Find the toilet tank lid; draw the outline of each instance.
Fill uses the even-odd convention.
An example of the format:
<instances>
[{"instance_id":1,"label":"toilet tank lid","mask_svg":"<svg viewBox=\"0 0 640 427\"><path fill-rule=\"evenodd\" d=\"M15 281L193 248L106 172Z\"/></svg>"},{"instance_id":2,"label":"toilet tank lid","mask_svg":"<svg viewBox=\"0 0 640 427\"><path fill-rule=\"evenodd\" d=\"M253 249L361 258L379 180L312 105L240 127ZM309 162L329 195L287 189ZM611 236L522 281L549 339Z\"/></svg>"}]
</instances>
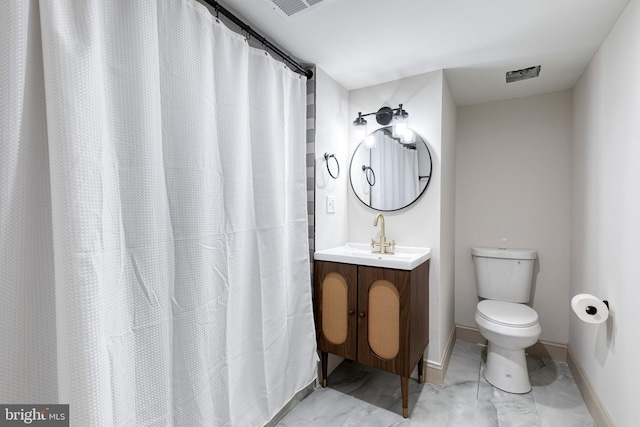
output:
<instances>
[{"instance_id":1,"label":"toilet tank lid","mask_svg":"<svg viewBox=\"0 0 640 427\"><path fill-rule=\"evenodd\" d=\"M474 256L492 258L515 259L536 259L537 255L536 251L532 249L494 248L479 247L471 248L471 254Z\"/></svg>"}]
</instances>

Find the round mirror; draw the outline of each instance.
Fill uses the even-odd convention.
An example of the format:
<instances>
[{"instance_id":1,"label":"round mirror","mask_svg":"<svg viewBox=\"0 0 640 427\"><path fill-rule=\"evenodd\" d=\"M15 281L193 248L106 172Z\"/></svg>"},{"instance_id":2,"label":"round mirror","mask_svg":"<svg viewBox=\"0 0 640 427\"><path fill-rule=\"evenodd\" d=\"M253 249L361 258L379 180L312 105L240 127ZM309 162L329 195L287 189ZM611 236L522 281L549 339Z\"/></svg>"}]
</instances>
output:
<instances>
[{"instance_id":1,"label":"round mirror","mask_svg":"<svg viewBox=\"0 0 640 427\"><path fill-rule=\"evenodd\" d=\"M352 189L360 201L370 208L381 211L392 211L404 208L415 202L425 191L431 178L432 164L431 155L427 145L421 137L414 133L411 138L394 138L392 126L378 129L367 136L358 146L352 156L349 173Z\"/></svg>"}]
</instances>

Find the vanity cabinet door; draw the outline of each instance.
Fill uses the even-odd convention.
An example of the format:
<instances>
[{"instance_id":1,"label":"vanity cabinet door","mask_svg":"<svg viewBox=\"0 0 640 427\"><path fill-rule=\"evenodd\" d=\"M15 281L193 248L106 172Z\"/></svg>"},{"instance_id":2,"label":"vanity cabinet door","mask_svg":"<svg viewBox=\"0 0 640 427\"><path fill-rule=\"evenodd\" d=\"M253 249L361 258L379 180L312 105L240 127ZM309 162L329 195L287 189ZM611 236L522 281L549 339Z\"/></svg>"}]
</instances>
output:
<instances>
[{"instance_id":1,"label":"vanity cabinet door","mask_svg":"<svg viewBox=\"0 0 640 427\"><path fill-rule=\"evenodd\" d=\"M352 360L356 360L357 354L357 318L356 314L357 306L357 278L359 268L355 265L320 261L314 262L315 288L314 293L316 309L316 328L318 336L318 346L320 351L330 353Z\"/></svg>"},{"instance_id":2,"label":"vanity cabinet door","mask_svg":"<svg viewBox=\"0 0 640 427\"><path fill-rule=\"evenodd\" d=\"M410 375L410 369L408 357L410 344L410 317L411 275L409 271L360 266L358 272L358 362L393 373L406 376Z\"/></svg>"}]
</instances>

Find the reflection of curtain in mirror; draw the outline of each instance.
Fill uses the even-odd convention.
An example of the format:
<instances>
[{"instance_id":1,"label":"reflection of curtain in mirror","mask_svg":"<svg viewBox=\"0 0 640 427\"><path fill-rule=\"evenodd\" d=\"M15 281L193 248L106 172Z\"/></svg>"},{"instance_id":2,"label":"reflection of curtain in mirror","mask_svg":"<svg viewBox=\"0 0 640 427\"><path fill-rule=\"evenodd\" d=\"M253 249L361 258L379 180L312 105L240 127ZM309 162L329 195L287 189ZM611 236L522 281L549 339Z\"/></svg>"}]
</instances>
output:
<instances>
[{"instance_id":1,"label":"reflection of curtain in mirror","mask_svg":"<svg viewBox=\"0 0 640 427\"><path fill-rule=\"evenodd\" d=\"M376 173L376 184L372 189L371 199L373 208L383 210L393 210L401 208L413 202L419 194L418 163L418 155L417 150L409 148L383 132L376 132L375 135L377 148L372 151L371 164Z\"/></svg>"}]
</instances>

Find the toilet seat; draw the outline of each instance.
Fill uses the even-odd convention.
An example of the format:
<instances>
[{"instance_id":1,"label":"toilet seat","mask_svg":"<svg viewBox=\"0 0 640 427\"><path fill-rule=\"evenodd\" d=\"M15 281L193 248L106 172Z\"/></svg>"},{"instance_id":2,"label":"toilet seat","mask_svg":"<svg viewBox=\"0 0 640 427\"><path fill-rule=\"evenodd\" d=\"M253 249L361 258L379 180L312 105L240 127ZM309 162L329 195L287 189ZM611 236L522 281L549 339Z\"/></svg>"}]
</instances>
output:
<instances>
[{"instance_id":1,"label":"toilet seat","mask_svg":"<svg viewBox=\"0 0 640 427\"><path fill-rule=\"evenodd\" d=\"M482 300L477 305L476 314L487 321L496 324L513 328L526 328L534 326L538 323L538 315L536 311L524 304L490 300Z\"/></svg>"}]
</instances>

